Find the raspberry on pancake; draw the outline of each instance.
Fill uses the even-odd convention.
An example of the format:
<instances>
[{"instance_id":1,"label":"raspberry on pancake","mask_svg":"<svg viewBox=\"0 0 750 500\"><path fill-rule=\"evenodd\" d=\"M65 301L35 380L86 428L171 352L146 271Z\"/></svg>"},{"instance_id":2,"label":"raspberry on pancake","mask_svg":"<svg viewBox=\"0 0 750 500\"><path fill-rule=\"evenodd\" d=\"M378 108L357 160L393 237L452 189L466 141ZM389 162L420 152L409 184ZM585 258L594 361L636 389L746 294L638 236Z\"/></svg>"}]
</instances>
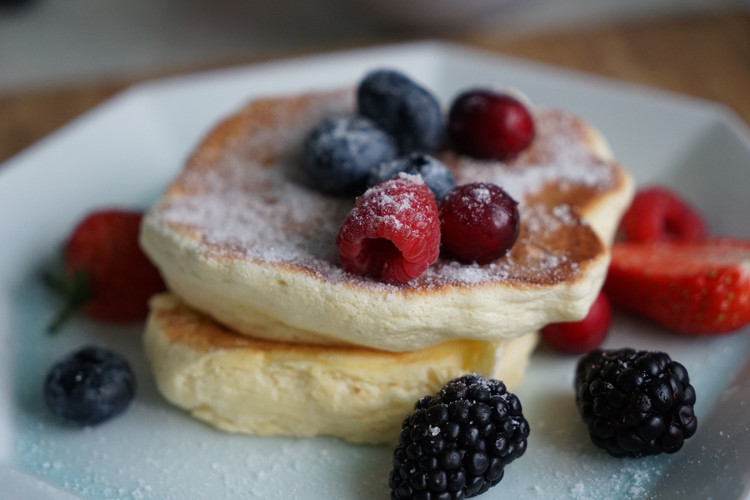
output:
<instances>
[{"instance_id":1,"label":"raspberry on pancake","mask_svg":"<svg viewBox=\"0 0 750 500\"><path fill-rule=\"evenodd\" d=\"M372 277L385 283L396 284L405 283L421 275L438 258L440 245L440 224L436 203L430 189L422 182L421 177L402 174L398 177L385 181L371 188L357 199L354 207L342 225L336 237L340 260L345 271L359 275Z\"/></svg>"}]
</instances>

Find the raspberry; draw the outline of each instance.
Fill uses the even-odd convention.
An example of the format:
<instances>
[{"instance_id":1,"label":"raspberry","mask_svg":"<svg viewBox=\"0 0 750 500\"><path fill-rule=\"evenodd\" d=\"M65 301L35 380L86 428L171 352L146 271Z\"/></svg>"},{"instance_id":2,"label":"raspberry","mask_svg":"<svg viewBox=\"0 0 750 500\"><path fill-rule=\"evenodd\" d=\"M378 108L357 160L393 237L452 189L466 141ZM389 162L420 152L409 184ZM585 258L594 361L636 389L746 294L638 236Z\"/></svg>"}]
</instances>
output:
<instances>
[{"instance_id":1,"label":"raspberry","mask_svg":"<svg viewBox=\"0 0 750 500\"><path fill-rule=\"evenodd\" d=\"M391 138L367 119L353 116L334 116L324 120L313 129L305 140L302 165L309 183L315 188L330 195L351 195L360 194L366 187L366 183L369 172L383 162L394 159L396 155L396 148Z\"/></svg>"},{"instance_id":2,"label":"raspberry","mask_svg":"<svg viewBox=\"0 0 750 500\"><path fill-rule=\"evenodd\" d=\"M639 191L621 221L621 230L625 241L649 242L669 240L678 241L697 241L703 238L706 232L704 222L700 214L674 192L662 187L650 187Z\"/></svg>"},{"instance_id":3,"label":"raspberry","mask_svg":"<svg viewBox=\"0 0 750 500\"><path fill-rule=\"evenodd\" d=\"M528 147L535 137L535 124L530 112L523 103L511 95L487 89L473 89L460 94L454 101L449 111L448 120L449 133L459 152L481 159L492 159L502 161L510 160Z\"/></svg>"},{"instance_id":4,"label":"raspberry","mask_svg":"<svg viewBox=\"0 0 750 500\"><path fill-rule=\"evenodd\" d=\"M655 351L636 351L631 349L593 351L583 357L577 365L575 379L577 407L588 428L592 442L612 455L639 457L679 451L686 440L696 432L697 422L693 408L696 396L687 371L683 365L672 360L666 353Z\"/></svg>"},{"instance_id":5,"label":"raspberry","mask_svg":"<svg viewBox=\"0 0 750 500\"><path fill-rule=\"evenodd\" d=\"M83 426L99 424L121 413L128 407L134 396L136 388L136 379L127 361L112 351L100 347L90 346L79 349L57 362L50 370L45 380L44 389L45 402L53 413L66 420Z\"/></svg>"},{"instance_id":6,"label":"raspberry","mask_svg":"<svg viewBox=\"0 0 750 500\"><path fill-rule=\"evenodd\" d=\"M584 353L599 347L605 338L610 326L612 313L610 304L605 294L600 293L585 318L579 321L554 323L545 326L541 332L546 342L559 351L566 353Z\"/></svg>"},{"instance_id":7,"label":"raspberry","mask_svg":"<svg viewBox=\"0 0 750 500\"><path fill-rule=\"evenodd\" d=\"M487 263L504 256L516 241L520 228L520 220L516 201L497 185L485 183L472 183L459 186L450 192L442 202L440 208L442 243L457 259L466 262Z\"/></svg>"},{"instance_id":8,"label":"raspberry","mask_svg":"<svg viewBox=\"0 0 750 500\"><path fill-rule=\"evenodd\" d=\"M370 173L368 182L370 186L391 178L402 172L414 175L420 174L424 182L431 190L438 201L443 199L456 185L455 179L451 170L443 163L430 155L418 153L413 153L408 156L384 163Z\"/></svg>"},{"instance_id":9,"label":"raspberry","mask_svg":"<svg viewBox=\"0 0 750 500\"><path fill-rule=\"evenodd\" d=\"M502 480L506 466L525 453L530 429L522 413L522 406L516 395L507 391L503 382L472 373L447 383L436 395L423 397L415 403L414 412L403 421L399 442L394 451L393 466L389 479L392 499L432 498L449 499L461 499L481 494Z\"/></svg>"},{"instance_id":10,"label":"raspberry","mask_svg":"<svg viewBox=\"0 0 750 500\"><path fill-rule=\"evenodd\" d=\"M427 186L421 181L421 177L401 173L399 177L383 182L369 189L355 201L355 205L339 229L336 240L343 269L356 275L369 276L388 284L402 284L419 276L438 258L440 241L440 224L435 199Z\"/></svg>"},{"instance_id":11,"label":"raspberry","mask_svg":"<svg viewBox=\"0 0 750 500\"><path fill-rule=\"evenodd\" d=\"M434 151L440 146L443 136L443 115L439 101L427 90L400 72L387 69L380 69L367 74L362 80L357 90L357 108L359 114L371 120L395 139L401 153L420 152L429 153Z\"/></svg>"}]
</instances>

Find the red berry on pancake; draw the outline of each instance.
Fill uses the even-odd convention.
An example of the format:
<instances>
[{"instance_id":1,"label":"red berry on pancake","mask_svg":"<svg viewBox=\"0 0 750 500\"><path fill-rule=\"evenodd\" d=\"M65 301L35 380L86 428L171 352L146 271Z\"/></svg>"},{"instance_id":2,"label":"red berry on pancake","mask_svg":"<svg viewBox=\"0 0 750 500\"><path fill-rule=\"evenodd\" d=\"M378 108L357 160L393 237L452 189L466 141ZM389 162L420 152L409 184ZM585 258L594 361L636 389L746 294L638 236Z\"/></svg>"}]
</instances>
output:
<instances>
[{"instance_id":1,"label":"red berry on pancake","mask_svg":"<svg viewBox=\"0 0 750 500\"><path fill-rule=\"evenodd\" d=\"M459 186L452 190L441 203L440 212L443 246L457 259L464 262L488 263L504 256L514 244L518 236L520 228L520 220L516 201L497 185L486 183L472 183Z\"/></svg>"},{"instance_id":2,"label":"red berry on pancake","mask_svg":"<svg viewBox=\"0 0 750 500\"><path fill-rule=\"evenodd\" d=\"M428 187L422 182L421 177L401 174L396 178L382 182L369 189L355 201L355 205L339 229L336 241L342 266L348 272L359 275L368 276L390 284L402 284L420 276L438 258L440 242L440 225L437 206L433 195Z\"/></svg>"},{"instance_id":3,"label":"red berry on pancake","mask_svg":"<svg viewBox=\"0 0 750 500\"><path fill-rule=\"evenodd\" d=\"M448 116L448 125L450 136L459 152L478 158L504 161L509 160L516 156L530 145L535 135L535 126L532 114L522 101L509 94L489 89L473 89L460 94L451 105Z\"/></svg>"}]
</instances>

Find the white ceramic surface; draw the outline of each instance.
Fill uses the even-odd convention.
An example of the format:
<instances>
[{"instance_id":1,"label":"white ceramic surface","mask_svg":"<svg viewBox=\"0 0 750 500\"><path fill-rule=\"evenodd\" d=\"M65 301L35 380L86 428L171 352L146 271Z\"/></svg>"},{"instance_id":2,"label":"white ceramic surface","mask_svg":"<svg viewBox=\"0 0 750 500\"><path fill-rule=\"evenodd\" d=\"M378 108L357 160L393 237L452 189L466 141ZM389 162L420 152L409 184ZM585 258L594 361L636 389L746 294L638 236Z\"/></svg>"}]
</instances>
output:
<instances>
[{"instance_id":1,"label":"white ceramic surface","mask_svg":"<svg viewBox=\"0 0 750 500\"><path fill-rule=\"evenodd\" d=\"M580 114L605 132L616 155L642 183L660 182L672 186L701 208L716 233L750 238L750 197L750 141L747 127L720 105L444 44L425 43L340 53L157 81L132 88L65 127L7 162L0 171L0 424L0 498L169 499L302 498L353 499L388 498L389 447L355 446L325 437L301 440L228 435L204 426L166 404L157 393L142 355L139 327L104 327L79 318L53 338L43 329L57 302L40 285L39 270L51 262L71 225L89 210L106 206L147 207L173 177L194 143L218 118L254 96L350 84L371 68L384 65L401 68L448 100L457 90L475 84L492 82L517 87L538 104L561 107ZM750 470L750 378L750 330L719 338L685 338L632 318L618 316L606 345L665 350L688 367L698 394L699 431L678 454L629 461L612 458L591 446L575 410L572 386L575 358L557 355L542 346L534 355L527 378L518 391L532 430L527 454L507 468L504 480L480 498L600 499L605 498L742 498L747 496ZM59 424L44 408L41 388L45 372L60 355L90 341L107 345L127 355L136 370L139 386L138 396L127 413L94 429L75 429Z\"/></svg>"}]
</instances>

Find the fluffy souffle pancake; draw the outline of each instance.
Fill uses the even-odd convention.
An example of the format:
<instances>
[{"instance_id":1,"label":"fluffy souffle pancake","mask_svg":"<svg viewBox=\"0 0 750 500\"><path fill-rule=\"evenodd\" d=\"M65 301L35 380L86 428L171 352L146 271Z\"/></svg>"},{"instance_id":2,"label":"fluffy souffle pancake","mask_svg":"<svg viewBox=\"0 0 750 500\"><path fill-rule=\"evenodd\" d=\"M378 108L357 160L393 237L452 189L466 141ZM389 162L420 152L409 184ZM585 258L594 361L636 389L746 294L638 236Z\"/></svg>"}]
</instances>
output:
<instances>
[{"instance_id":1,"label":"fluffy souffle pancake","mask_svg":"<svg viewBox=\"0 0 750 500\"><path fill-rule=\"evenodd\" d=\"M237 334L208 317L186 306L173 295L165 294L153 298L145 335L146 353L152 365L157 386L167 400L198 418L222 430L266 436L279 435L302 437L329 435L360 443L391 443L396 439L404 416L411 412L415 401L423 395L434 393L448 381L470 372L503 380L511 390L519 383L537 338L535 333L500 341L455 340L425 349L397 353L356 346L331 347L271 342Z\"/></svg>"},{"instance_id":2,"label":"fluffy souffle pancake","mask_svg":"<svg viewBox=\"0 0 750 500\"><path fill-rule=\"evenodd\" d=\"M620 217L632 198L633 182L627 172L614 160L602 136L579 118L554 109L535 109L536 136L530 148L508 163L481 161L446 152L438 155L454 172L458 184L481 181L498 184L519 202L522 230L510 254L487 265L465 265L442 257L421 276L404 285L389 285L344 272L337 259L336 234L354 200L327 196L305 185L299 168L304 137L325 116L354 112L354 90L344 90L257 99L219 124L198 146L177 178L143 220L141 245L161 271L171 291L193 307L241 334L275 341L324 345L357 345L392 351L421 349L455 339L493 341L521 336L552 322L577 320L585 315L603 283L609 261L608 247Z\"/></svg>"}]
</instances>

